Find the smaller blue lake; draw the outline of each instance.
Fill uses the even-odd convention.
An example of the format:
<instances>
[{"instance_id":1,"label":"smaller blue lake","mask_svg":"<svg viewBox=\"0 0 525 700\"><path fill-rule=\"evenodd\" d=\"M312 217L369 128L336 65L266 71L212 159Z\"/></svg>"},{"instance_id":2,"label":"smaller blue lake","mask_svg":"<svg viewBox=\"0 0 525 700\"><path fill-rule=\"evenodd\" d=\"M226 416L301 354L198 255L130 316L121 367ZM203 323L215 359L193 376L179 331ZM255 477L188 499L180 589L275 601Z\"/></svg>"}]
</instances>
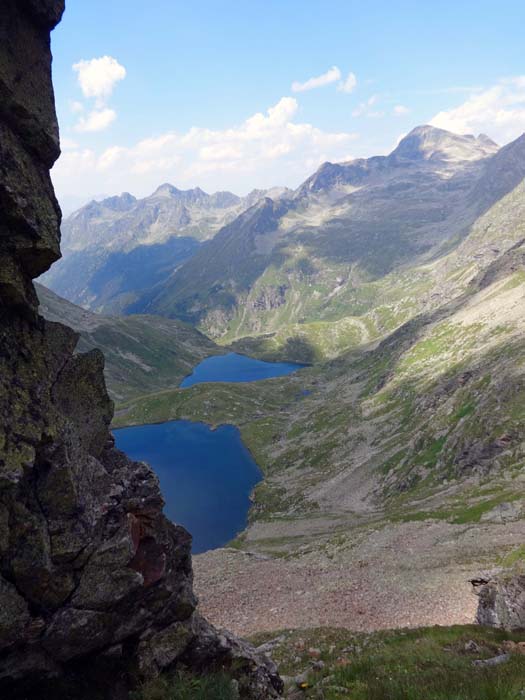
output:
<instances>
[{"instance_id":1,"label":"smaller blue lake","mask_svg":"<svg viewBox=\"0 0 525 700\"><path fill-rule=\"evenodd\" d=\"M166 503L164 512L172 521L182 524L193 536L193 552L198 553L223 546L246 526L251 492L262 477L260 470L242 441L238 429L231 425L223 425L214 430L205 424L179 420L160 424L137 426L114 430L116 446L135 460L148 462L157 474Z\"/></svg>"},{"instance_id":2,"label":"smaller blue lake","mask_svg":"<svg viewBox=\"0 0 525 700\"><path fill-rule=\"evenodd\" d=\"M249 382L287 375L301 369L304 365L286 362L266 362L235 353L229 353L225 355L214 356L207 358L194 368L193 373L185 378L180 385L181 388L189 387L196 384L208 382Z\"/></svg>"}]
</instances>

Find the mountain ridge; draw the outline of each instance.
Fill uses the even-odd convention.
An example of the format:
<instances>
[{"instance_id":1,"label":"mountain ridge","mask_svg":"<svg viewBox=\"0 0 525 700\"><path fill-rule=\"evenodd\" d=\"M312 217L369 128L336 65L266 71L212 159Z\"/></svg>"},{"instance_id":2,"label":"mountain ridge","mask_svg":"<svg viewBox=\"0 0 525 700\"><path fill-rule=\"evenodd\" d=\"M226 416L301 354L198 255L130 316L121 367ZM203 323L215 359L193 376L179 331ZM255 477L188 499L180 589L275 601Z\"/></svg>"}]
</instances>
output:
<instances>
[{"instance_id":1,"label":"mountain ridge","mask_svg":"<svg viewBox=\"0 0 525 700\"><path fill-rule=\"evenodd\" d=\"M43 284L74 303L105 313L119 313L135 303L141 294L166 280L178 266L195 253L203 242L266 195L265 190L254 190L243 198L225 191L208 194L199 188L181 190L165 182L146 198L138 199L128 193L90 202L64 220L62 226L62 259L40 279ZM285 193L286 189L275 188L270 191L276 196ZM133 276L123 277L128 269L135 269Z\"/></svg>"},{"instance_id":2,"label":"mountain ridge","mask_svg":"<svg viewBox=\"0 0 525 700\"><path fill-rule=\"evenodd\" d=\"M264 333L280 331L285 325L342 319L360 310L360 290L398 270L427 263L454 249L489 208L518 186L525 175L525 155L521 138L501 149L486 137L459 136L428 126L415 128L390 155L322 166L291 195L279 199L279 216L265 226L258 221L256 230L251 219L243 216L224 229L175 272L157 294L148 298L147 312L182 317L215 338L230 342ZM232 248L226 261L222 256L225 244ZM199 283L192 286L190 278L198 271ZM345 315L341 299L348 298ZM230 271L221 276L219 268ZM235 255L234 247L243 252Z\"/></svg>"}]
</instances>

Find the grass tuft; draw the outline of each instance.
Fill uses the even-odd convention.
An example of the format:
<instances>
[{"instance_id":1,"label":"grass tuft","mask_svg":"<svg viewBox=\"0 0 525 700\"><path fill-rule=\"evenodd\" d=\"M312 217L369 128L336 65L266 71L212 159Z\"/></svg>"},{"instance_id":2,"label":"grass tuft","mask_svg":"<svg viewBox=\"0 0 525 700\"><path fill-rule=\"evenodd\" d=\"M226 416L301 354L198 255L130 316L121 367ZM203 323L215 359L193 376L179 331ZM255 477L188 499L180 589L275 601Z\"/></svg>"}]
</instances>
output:
<instances>
[{"instance_id":1,"label":"grass tuft","mask_svg":"<svg viewBox=\"0 0 525 700\"><path fill-rule=\"evenodd\" d=\"M180 672L176 674L160 676L143 684L140 689L131 694L131 700L238 700L239 696L233 685L230 677L223 673L213 674L199 677Z\"/></svg>"}]
</instances>

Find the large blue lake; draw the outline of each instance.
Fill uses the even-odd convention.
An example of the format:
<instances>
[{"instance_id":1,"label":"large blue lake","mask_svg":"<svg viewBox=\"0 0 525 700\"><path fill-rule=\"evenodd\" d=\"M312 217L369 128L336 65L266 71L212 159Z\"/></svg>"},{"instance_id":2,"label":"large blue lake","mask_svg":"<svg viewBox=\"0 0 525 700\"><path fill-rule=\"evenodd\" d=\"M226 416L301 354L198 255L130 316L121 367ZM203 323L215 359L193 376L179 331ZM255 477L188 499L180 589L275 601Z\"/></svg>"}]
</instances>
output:
<instances>
[{"instance_id":1,"label":"large blue lake","mask_svg":"<svg viewBox=\"0 0 525 700\"><path fill-rule=\"evenodd\" d=\"M166 504L164 511L170 519L185 526L193 536L193 552L198 553L225 545L246 527L251 492L262 477L260 470L242 441L238 429L231 425L223 425L214 430L205 424L186 421L174 421L161 424L135 426L114 431L117 447L134 459L148 462L158 475ZM302 366L291 363L266 363L230 352L230 354L206 359L195 368L193 374L184 380L180 386L189 386L202 382L248 382L291 373Z\"/></svg>"},{"instance_id":2,"label":"large blue lake","mask_svg":"<svg viewBox=\"0 0 525 700\"><path fill-rule=\"evenodd\" d=\"M185 526L193 536L193 552L198 553L224 545L246 526L250 493L262 476L260 470L241 440L238 429L231 425L224 425L212 430L207 424L184 421L174 421L161 424L130 427L114 431L117 447L136 460L146 461L153 467L159 478L166 505L164 511L170 519Z\"/></svg>"}]
</instances>

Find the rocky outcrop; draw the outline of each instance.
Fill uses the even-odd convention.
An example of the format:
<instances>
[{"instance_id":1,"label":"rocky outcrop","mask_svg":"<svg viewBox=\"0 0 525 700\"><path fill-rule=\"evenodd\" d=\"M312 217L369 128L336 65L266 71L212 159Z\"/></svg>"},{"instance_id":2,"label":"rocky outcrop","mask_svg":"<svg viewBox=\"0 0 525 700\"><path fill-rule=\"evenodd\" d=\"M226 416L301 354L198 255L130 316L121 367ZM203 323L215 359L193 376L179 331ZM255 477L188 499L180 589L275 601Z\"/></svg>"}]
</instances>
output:
<instances>
[{"instance_id":1,"label":"rocky outcrop","mask_svg":"<svg viewBox=\"0 0 525 700\"><path fill-rule=\"evenodd\" d=\"M479 599L477 614L477 623L502 628L510 631L515 630L525 629L525 574L516 572L500 572L494 575L472 581L474 589Z\"/></svg>"},{"instance_id":2,"label":"rocky outcrop","mask_svg":"<svg viewBox=\"0 0 525 700\"><path fill-rule=\"evenodd\" d=\"M0 291L2 300L28 307L34 305L35 297L30 280L48 268L59 256L59 242L57 234L60 214L49 176L49 170L59 154L58 129L55 114L53 91L47 88L51 81L51 61L49 32L63 12L63 1L48 2L5 0L0 7L0 209Z\"/></svg>"},{"instance_id":3,"label":"rocky outcrop","mask_svg":"<svg viewBox=\"0 0 525 700\"><path fill-rule=\"evenodd\" d=\"M44 272L59 255L59 211L48 172L60 152L51 81L50 29L61 19L63 0L3 0L0 9L0 616L0 696L12 698L42 698L50 682L73 683L79 696L118 698L132 683L182 663L197 670L226 667L236 677L242 698L275 698L282 687L273 665L231 635L218 633L195 612L189 534L162 516L163 502L156 477L146 464L133 462L115 448L109 429L114 409L103 380L103 355L97 350L81 355L73 353L79 337L71 328L39 318L32 278ZM56 687L52 697L61 697Z\"/></svg>"},{"instance_id":4,"label":"rocky outcrop","mask_svg":"<svg viewBox=\"0 0 525 700\"><path fill-rule=\"evenodd\" d=\"M276 309L286 303L286 293L288 289L288 285L280 285L278 286L268 286L263 288L255 299L250 302L250 308L259 311L264 311Z\"/></svg>"}]
</instances>

